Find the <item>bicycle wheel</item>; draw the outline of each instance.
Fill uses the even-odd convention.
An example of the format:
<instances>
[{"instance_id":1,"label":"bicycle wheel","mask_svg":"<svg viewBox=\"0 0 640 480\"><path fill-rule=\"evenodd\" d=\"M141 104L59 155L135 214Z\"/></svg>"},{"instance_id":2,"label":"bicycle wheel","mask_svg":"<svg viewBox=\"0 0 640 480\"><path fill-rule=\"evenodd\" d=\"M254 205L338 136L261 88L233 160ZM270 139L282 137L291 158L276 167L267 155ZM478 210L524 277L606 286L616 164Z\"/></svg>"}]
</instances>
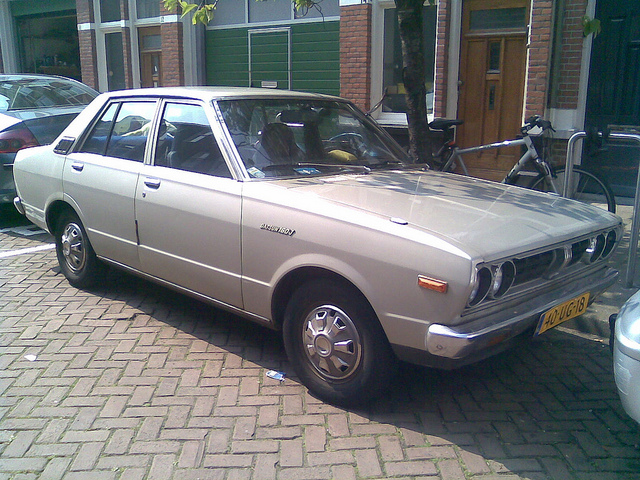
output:
<instances>
[{"instance_id":1,"label":"bicycle wheel","mask_svg":"<svg viewBox=\"0 0 640 480\"><path fill-rule=\"evenodd\" d=\"M569 197L576 200L606 209L615 214L616 208L615 198L611 189L606 182L598 177L598 176L579 167L573 167L573 178L570 188ZM556 192L561 193L563 188L565 175L565 168L559 168L555 170L556 176L553 181L556 188L554 189L547 177L541 174L534 180L529 188L539 191L548 192Z\"/></svg>"}]
</instances>

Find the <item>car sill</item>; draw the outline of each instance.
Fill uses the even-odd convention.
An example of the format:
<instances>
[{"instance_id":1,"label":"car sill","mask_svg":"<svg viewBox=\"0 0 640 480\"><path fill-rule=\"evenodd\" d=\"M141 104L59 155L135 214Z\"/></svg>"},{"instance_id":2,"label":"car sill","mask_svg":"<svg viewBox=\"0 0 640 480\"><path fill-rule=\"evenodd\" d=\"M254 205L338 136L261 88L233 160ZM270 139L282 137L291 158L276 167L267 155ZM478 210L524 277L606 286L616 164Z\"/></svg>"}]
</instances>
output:
<instances>
[{"instance_id":1,"label":"car sill","mask_svg":"<svg viewBox=\"0 0 640 480\"><path fill-rule=\"evenodd\" d=\"M276 329L275 324L268 318L251 313L234 306L186 288L180 286L173 283L148 274L107 258L97 256L100 260L116 268L161 285L173 290L209 304L216 307L238 315L246 319L272 329Z\"/></svg>"}]
</instances>

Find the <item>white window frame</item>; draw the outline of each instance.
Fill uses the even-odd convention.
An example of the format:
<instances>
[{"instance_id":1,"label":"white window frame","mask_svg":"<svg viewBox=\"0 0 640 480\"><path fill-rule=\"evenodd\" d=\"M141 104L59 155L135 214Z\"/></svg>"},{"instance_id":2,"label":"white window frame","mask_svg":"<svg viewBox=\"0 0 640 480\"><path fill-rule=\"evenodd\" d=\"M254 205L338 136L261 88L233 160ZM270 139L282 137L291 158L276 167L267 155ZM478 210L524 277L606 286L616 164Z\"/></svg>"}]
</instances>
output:
<instances>
[{"instance_id":1,"label":"white window frame","mask_svg":"<svg viewBox=\"0 0 640 480\"><path fill-rule=\"evenodd\" d=\"M384 16L385 10L396 7L394 0L379 0L373 2L372 9L372 50L371 73L371 105L376 105L381 99L383 95L383 60L385 40L384 35ZM381 108L372 114L380 124L392 126L407 126L407 121L406 113L392 112L383 112ZM436 49L438 48L437 39L437 32L433 32L436 37ZM453 3L461 3L461 0L453 0ZM433 114L429 114L429 119L433 119ZM434 96L434 106L436 100Z\"/></svg>"}]
</instances>

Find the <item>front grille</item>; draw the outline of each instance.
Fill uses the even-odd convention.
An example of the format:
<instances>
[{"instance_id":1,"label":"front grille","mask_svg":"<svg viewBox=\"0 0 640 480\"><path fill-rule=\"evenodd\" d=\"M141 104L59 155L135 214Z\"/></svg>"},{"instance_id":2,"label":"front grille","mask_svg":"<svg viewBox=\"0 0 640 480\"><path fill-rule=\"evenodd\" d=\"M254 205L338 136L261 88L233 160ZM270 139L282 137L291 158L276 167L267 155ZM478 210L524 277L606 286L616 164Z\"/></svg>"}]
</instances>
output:
<instances>
[{"instance_id":1,"label":"front grille","mask_svg":"<svg viewBox=\"0 0 640 480\"><path fill-rule=\"evenodd\" d=\"M569 273L574 270L606 260L612 253L620 238L621 232L620 228L616 228L603 232L597 232L588 237L553 246L546 250L533 252L493 262L477 265L473 291L467 303L467 308L471 309L484 306L508 296L510 292L514 292Z\"/></svg>"}]
</instances>

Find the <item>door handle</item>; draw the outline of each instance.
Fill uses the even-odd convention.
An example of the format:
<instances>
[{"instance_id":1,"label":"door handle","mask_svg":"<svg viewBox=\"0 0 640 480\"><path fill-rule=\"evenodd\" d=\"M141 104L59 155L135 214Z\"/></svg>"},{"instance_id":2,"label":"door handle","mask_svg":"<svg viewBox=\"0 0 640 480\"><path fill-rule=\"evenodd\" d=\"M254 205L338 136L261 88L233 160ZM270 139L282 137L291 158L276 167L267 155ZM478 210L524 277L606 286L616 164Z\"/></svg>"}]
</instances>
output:
<instances>
[{"instance_id":1,"label":"door handle","mask_svg":"<svg viewBox=\"0 0 640 480\"><path fill-rule=\"evenodd\" d=\"M79 162L75 162L71 164L72 169L73 169L79 172L80 172L83 170L84 166L84 164Z\"/></svg>"},{"instance_id":2,"label":"door handle","mask_svg":"<svg viewBox=\"0 0 640 480\"><path fill-rule=\"evenodd\" d=\"M144 184L148 187L152 189L157 189L160 187L161 181L158 179L152 178L148 178L144 180Z\"/></svg>"}]
</instances>

